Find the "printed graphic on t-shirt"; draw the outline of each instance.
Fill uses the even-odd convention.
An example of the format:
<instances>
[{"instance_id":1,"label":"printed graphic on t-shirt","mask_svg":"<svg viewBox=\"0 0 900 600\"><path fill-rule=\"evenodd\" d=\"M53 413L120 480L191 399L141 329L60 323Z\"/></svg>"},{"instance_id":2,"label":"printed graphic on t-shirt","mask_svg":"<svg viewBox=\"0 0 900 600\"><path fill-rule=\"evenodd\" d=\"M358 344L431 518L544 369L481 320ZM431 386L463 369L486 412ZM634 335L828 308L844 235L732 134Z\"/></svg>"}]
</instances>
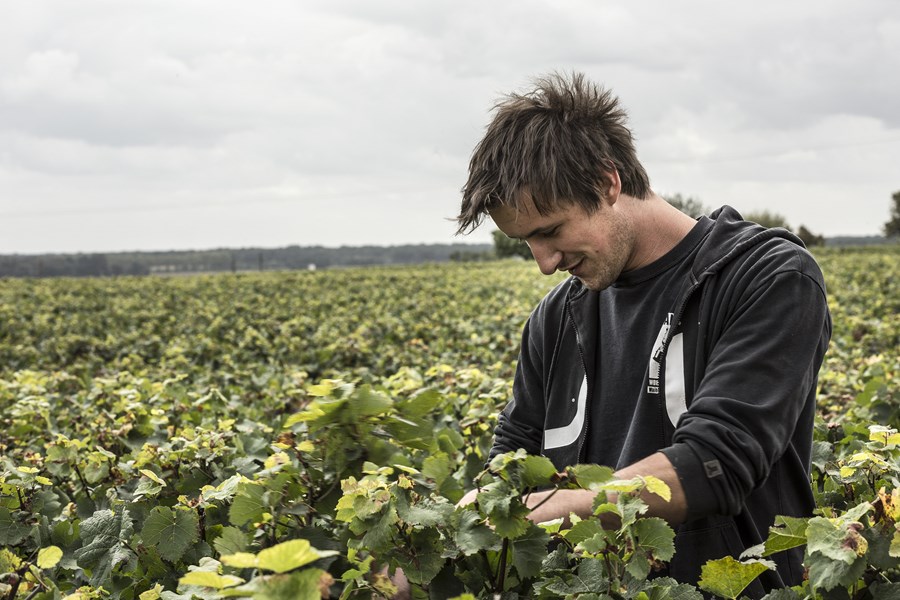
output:
<instances>
[{"instance_id":1,"label":"printed graphic on t-shirt","mask_svg":"<svg viewBox=\"0 0 900 600\"><path fill-rule=\"evenodd\" d=\"M677 424L678 419L686 410L685 396L683 337L681 333L675 334L666 346L665 342L673 325L674 314L670 312L661 326L650 355L646 393L658 396L660 392L660 378L662 363L665 362L664 383L664 390L667 413L672 424Z\"/></svg>"},{"instance_id":2,"label":"printed graphic on t-shirt","mask_svg":"<svg viewBox=\"0 0 900 600\"><path fill-rule=\"evenodd\" d=\"M571 422L564 426L544 430L544 448L548 449L562 447L572 444L579 438L584 424L586 412L588 385L587 380L587 376L585 375L576 399L575 397L571 397L571 402L576 405L576 412Z\"/></svg>"}]
</instances>

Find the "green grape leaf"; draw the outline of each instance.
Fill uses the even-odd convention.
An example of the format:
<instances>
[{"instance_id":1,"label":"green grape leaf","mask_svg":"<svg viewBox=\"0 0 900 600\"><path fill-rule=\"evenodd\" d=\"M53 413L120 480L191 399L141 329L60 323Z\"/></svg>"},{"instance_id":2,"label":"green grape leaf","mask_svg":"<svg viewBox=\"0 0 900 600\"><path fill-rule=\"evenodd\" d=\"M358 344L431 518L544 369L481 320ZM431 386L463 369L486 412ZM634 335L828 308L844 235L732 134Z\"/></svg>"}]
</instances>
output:
<instances>
[{"instance_id":1,"label":"green grape leaf","mask_svg":"<svg viewBox=\"0 0 900 600\"><path fill-rule=\"evenodd\" d=\"M364 385L354 392L350 397L348 401L348 407L355 418L362 416L374 416L386 412L393 404L391 399L381 394L376 392L368 385Z\"/></svg>"},{"instance_id":2,"label":"green grape leaf","mask_svg":"<svg viewBox=\"0 0 900 600\"><path fill-rule=\"evenodd\" d=\"M577 547L586 552L592 554L598 554L607 550L611 545L616 546L616 541L612 532L601 529L601 531L591 537L581 541Z\"/></svg>"},{"instance_id":3,"label":"green grape leaf","mask_svg":"<svg viewBox=\"0 0 900 600\"><path fill-rule=\"evenodd\" d=\"M421 531L413 531L410 537L410 545L397 554L397 562L404 572L409 581L416 584L425 584L431 581L440 571L444 563L440 535L435 529L426 529Z\"/></svg>"},{"instance_id":4,"label":"green grape leaf","mask_svg":"<svg viewBox=\"0 0 900 600\"><path fill-rule=\"evenodd\" d=\"M203 499L207 501L211 501L215 500L222 501L228 501L232 499L237 492L239 485L245 480L239 475L235 475L223 481L218 485L214 487L205 485L201 491Z\"/></svg>"},{"instance_id":5,"label":"green grape leaf","mask_svg":"<svg viewBox=\"0 0 900 600\"><path fill-rule=\"evenodd\" d=\"M18 521L13 513L7 507L0 507L0 545L9 546L13 546L18 544L27 537L31 529L30 527Z\"/></svg>"},{"instance_id":6,"label":"green grape leaf","mask_svg":"<svg viewBox=\"0 0 900 600\"><path fill-rule=\"evenodd\" d=\"M456 544L462 553L467 556L475 554L482 550L499 550L500 539L494 531L484 523L479 514L472 510L464 510L460 512L459 522L455 532L455 538Z\"/></svg>"},{"instance_id":7,"label":"green grape leaf","mask_svg":"<svg viewBox=\"0 0 900 600\"><path fill-rule=\"evenodd\" d=\"M424 458L422 469L422 474L426 477L433 480L439 485L451 475L452 471L452 467L450 459L447 454L440 452Z\"/></svg>"},{"instance_id":8,"label":"green grape leaf","mask_svg":"<svg viewBox=\"0 0 900 600\"><path fill-rule=\"evenodd\" d=\"M263 514L266 511L267 507L263 500L266 490L263 485L247 482L243 482L238 486L238 490L232 503L229 512L229 521L232 525L239 526L243 525L248 522L258 522L262 520Z\"/></svg>"},{"instance_id":9,"label":"green grape leaf","mask_svg":"<svg viewBox=\"0 0 900 600\"><path fill-rule=\"evenodd\" d=\"M867 541L861 534L862 527L859 523L853 522L847 523L840 519L830 519L822 517L814 517L808 521L808 526L806 531L807 539L807 552L811 555L820 554L830 559L850 564L865 553L867 546Z\"/></svg>"},{"instance_id":10,"label":"green grape leaf","mask_svg":"<svg viewBox=\"0 0 900 600\"><path fill-rule=\"evenodd\" d=\"M569 472L573 475L576 483L581 487L585 489L594 489L601 485L610 481L614 478L614 471L609 467L591 464L579 464L569 468Z\"/></svg>"},{"instance_id":11,"label":"green grape leaf","mask_svg":"<svg viewBox=\"0 0 900 600\"><path fill-rule=\"evenodd\" d=\"M531 510L522 504L514 504L510 509L507 514L490 514L489 519L497 534L502 537L514 539L525 533L529 528L530 522L527 517Z\"/></svg>"},{"instance_id":12,"label":"green grape leaf","mask_svg":"<svg viewBox=\"0 0 900 600\"><path fill-rule=\"evenodd\" d=\"M582 520L575 524L567 531L563 535L567 541L574 545L579 544L585 540L589 539L602 532L602 527L599 521L595 519Z\"/></svg>"},{"instance_id":13,"label":"green grape leaf","mask_svg":"<svg viewBox=\"0 0 900 600\"><path fill-rule=\"evenodd\" d=\"M195 511L190 509L174 509L159 506L152 509L144 522L141 532L141 536L145 543L156 547L162 558L171 562L179 560L188 548L198 540L198 517Z\"/></svg>"},{"instance_id":14,"label":"green grape leaf","mask_svg":"<svg viewBox=\"0 0 900 600\"><path fill-rule=\"evenodd\" d=\"M681 584L669 577L659 577L652 580L652 585L645 591L649 600L704 600L704 596L695 586L688 584Z\"/></svg>"},{"instance_id":15,"label":"green grape leaf","mask_svg":"<svg viewBox=\"0 0 900 600\"><path fill-rule=\"evenodd\" d=\"M701 578L697 585L704 591L732 600L736 600L744 589L762 573L770 569L774 569L775 565L770 561L752 559L745 561L739 561L729 556L720 559L709 561L701 568Z\"/></svg>"},{"instance_id":16,"label":"green grape leaf","mask_svg":"<svg viewBox=\"0 0 900 600\"><path fill-rule=\"evenodd\" d=\"M631 576L637 580L643 580L647 578L651 570L651 564L648 558L645 554L637 552L631 555L626 565L626 570Z\"/></svg>"},{"instance_id":17,"label":"green grape leaf","mask_svg":"<svg viewBox=\"0 0 900 600\"><path fill-rule=\"evenodd\" d=\"M393 538L394 526L399 520L397 512L392 503L387 508L376 521L368 523L366 533L362 540L362 544L366 547L374 551L384 551L391 547L394 543Z\"/></svg>"},{"instance_id":18,"label":"green grape leaf","mask_svg":"<svg viewBox=\"0 0 900 600\"><path fill-rule=\"evenodd\" d=\"M866 557L860 557L848 564L842 560L832 560L819 553L809 554L805 562L808 568L810 584L817 589L827 591L839 586L848 587L854 584L862 575L866 567Z\"/></svg>"},{"instance_id":19,"label":"green grape leaf","mask_svg":"<svg viewBox=\"0 0 900 600\"><path fill-rule=\"evenodd\" d=\"M497 480L482 488L480 492L476 495L476 499L480 508L487 514L492 515L504 515L508 514L512 500L516 497L516 491L503 481Z\"/></svg>"},{"instance_id":20,"label":"green grape leaf","mask_svg":"<svg viewBox=\"0 0 900 600\"><path fill-rule=\"evenodd\" d=\"M502 537L513 538L523 534L528 528L530 523L527 519L530 509L521 502L515 489L503 480L497 480L484 487L476 497L480 507L487 515L497 534ZM504 455L500 455L491 462L497 462L497 458L505 458Z\"/></svg>"},{"instance_id":21,"label":"green grape leaf","mask_svg":"<svg viewBox=\"0 0 900 600\"><path fill-rule=\"evenodd\" d=\"M663 519L652 517L638 520L633 526L632 531L637 537L638 547L649 554L648 558L660 561L667 561L671 560L675 552L674 540L675 532Z\"/></svg>"},{"instance_id":22,"label":"green grape leaf","mask_svg":"<svg viewBox=\"0 0 900 600\"><path fill-rule=\"evenodd\" d=\"M334 580L329 573L319 569L306 569L301 571L287 575L276 575L266 577L253 596L254 600L321 600L330 596L329 589Z\"/></svg>"},{"instance_id":23,"label":"green grape leaf","mask_svg":"<svg viewBox=\"0 0 900 600\"><path fill-rule=\"evenodd\" d=\"M396 507L399 518L404 522L411 525L425 527L433 527L447 522L454 511L453 505L446 501L439 503L427 498L419 501L411 506L404 496L397 497Z\"/></svg>"},{"instance_id":24,"label":"green grape leaf","mask_svg":"<svg viewBox=\"0 0 900 600\"><path fill-rule=\"evenodd\" d=\"M133 533L133 523L126 508L116 512L108 509L97 511L90 517L80 523L80 536L83 542L83 546L74 552L74 556L80 567L92 569L91 584L96 586L107 581L114 568L119 565L135 558L134 554L126 547Z\"/></svg>"},{"instance_id":25,"label":"green grape leaf","mask_svg":"<svg viewBox=\"0 0 900 600\"><path fill-rule=\"evenodd\" d=\"M581 561L575 574L566 577L564 581L558 581L546 586L547 590L555 594L562 596L566 596L578 594L585 594L597 591L602 582L608 578L602 561L598 559L586 559Z\"/></svg>"},{"instance_id":26,"label":"green grape leaf","mask_svg":"<svg viewBox=\"0 0 900 600\"><path fill-rule=\"evenodd\" d=\"M433 412L440 402L444 400L444 396L436 390L432 389L424 389L408 399L402 401L397 404L397 409L399 413L405 417L414 419L423 417Z\"/></svg>"},{"instance_id":27,"label":"green grape leaf","mask_svg":"<svg viewBox=\"0 0 900 600\"><path fill-rule=\"evenodd\" d=\"M512 560L520 579L532 578L540 574L542 561L547 557L547 546L550 539L548 534L539 526L531 524L525 533L511 541L512 555Z\"/></svg>"},{"instance_id":28,"label":"green grape leaf","mask_svg":"<svg viewBox=\"0 0 900 600\"><path fill-rule=\"evenodd\" d=\"M521 468L520 474L523 486L527 488L541 487L547 485L551 482L551 478L556 475L557 471L553 464L548 458L543 456L529 455L520 462Z\"/></svg>"},{"instance_id":29,"label":"green grape leaf","mask_svg":"<svg viewBox=\"0 0 900 600\"><path fill-rule=\"evenodd\" d=\"M249 544L246 534L238 528L229 526L222 529L221 535L214 540L213 544L217 552L221 555L235 554L246 550Z\"/></svg>"},{"instance_id":30,"label":"green grape leaf","mask_svg":"<svg viewBox=\"0 0 900 600\"><path fill-rule=\"evenodd\" d=\"M769 528L769 535L765 542L763 556L769 556L776 553L806 544L807 540L806 536L807 526L809 519L783 516L778 516L775 520L775 526Z\"/></svg>"}]
</instances>

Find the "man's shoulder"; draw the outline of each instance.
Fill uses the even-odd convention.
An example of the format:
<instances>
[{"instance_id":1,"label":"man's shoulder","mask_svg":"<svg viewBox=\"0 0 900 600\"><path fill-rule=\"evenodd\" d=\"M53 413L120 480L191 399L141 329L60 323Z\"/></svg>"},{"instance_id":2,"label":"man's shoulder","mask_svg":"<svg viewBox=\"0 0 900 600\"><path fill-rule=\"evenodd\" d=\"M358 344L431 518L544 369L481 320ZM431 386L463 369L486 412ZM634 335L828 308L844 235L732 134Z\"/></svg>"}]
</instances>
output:
<instances>
[{"instance_id":1,"label":"man's shoulder","mask_svg":"<svg viewBox=\"0 0 900 600\"><path fill-rule=\"evenodd\" d=\"M805 247L800 239L790 231L779 228L765 228L755 223L743 220L734 209L726 206L711 215L716 223L701 252L700 265L701 271L723 272L746 271L773 274L790 271L800 272L821 280L821 272L814 258Z\"/></svg>"},{"instance_id":2,"label":"man's shoulder","mask_svg":"<svg viewBox=\"0 0 900 600\"><path fill-rule=\"evenodd\" d=\"M529 318L532 327L542 327L549 322L562 322L565 313L567 299L577 298L588 291L575 276L570 276L559 283L550 290L533 309Z\"/></svg>"}]
</instances>

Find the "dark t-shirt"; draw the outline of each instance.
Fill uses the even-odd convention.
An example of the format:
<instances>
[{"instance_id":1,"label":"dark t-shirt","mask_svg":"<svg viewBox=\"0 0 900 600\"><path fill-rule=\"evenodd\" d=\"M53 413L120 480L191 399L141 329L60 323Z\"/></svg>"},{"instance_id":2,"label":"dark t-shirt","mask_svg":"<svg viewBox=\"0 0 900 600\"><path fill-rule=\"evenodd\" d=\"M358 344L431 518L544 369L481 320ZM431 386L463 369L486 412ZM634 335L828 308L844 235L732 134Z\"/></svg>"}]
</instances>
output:
<instances>
[{"instance_id":1,"label":"dark t-shirt","mask_svg":"<svg viewBox=\"0 0 900 600\"><path fill-rule=\"evenodd\" d=\"M599 312L600 316L595 371L590 391L589 430L586 439L586 462L622 468L644 457L622 456L622 449L633 445L627 444L628 437L648 434L633 427L632 422L642 422L634 416L639 411L658 407L658 401L664 401L673 427L685 403L684 371L679 360L668 360L665 374L659 374L660 364L656 359L673 317L670 312L690 271L701 243L711 230L714 221L702 216L686 237L669 252L649 265L623 274L613 285L600 293ZM679 357L681 353L675 346L683 342L676 327L676 336L671 342L669 356Z\"/></svg>"}]
</instances>

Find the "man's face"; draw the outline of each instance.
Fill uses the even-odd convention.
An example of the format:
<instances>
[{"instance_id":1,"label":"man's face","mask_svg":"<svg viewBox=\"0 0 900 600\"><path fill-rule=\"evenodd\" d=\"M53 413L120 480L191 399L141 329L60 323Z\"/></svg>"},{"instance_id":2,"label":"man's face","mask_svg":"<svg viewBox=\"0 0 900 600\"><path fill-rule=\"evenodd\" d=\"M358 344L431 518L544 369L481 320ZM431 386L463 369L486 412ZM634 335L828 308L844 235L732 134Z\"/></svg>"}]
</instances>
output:
<instances>
[{"instance_id":1,"label":"man's face","mask_svg":"<svg viewBox=\"0 0 900 600\"><path fill-rule=\"evenodd\" d=\"M490 212L490 216L498 228L509 237L524 240L528 245L542 273L549 275L557 271L567 271L581 280L586 287L593 290L602 290L612 284L622 272L630 269L635 247L635 229L632 221L619 204L601 201L601 207L593 213L586 212L580 205L572 204L561 208L547 215L540 215L527 195L520 201L518 210L514 207L502 206Z\"/></svg>"}]
</instances>

